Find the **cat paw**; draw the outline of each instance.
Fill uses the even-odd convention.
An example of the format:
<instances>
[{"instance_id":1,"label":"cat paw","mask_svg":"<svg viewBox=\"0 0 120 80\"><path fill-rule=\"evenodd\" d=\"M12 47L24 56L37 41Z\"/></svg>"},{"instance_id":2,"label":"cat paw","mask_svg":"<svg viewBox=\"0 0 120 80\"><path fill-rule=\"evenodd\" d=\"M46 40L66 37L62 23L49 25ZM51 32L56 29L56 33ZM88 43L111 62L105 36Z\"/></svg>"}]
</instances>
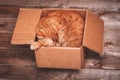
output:
<instances>
[{"instance_id":1,"label":"cat paw","mask_svg":"<svg viewBox=\"0 0 120 80\"><path fill-rule=\"evenodd\" d=\"M31 50L35 50L39 48L38 42L33 42L30 46L30 48Z\"/></svg>"},{"instance_id":2,"label":"cat paw","mask_svg":"<svg viewBox=\"0 0 120 80\"><path fill-rule=\"evenodd\" d=\"M59 43L55 43L56 48L57 47L61 47L61 46Z\"/></svg>"}]
</instances>

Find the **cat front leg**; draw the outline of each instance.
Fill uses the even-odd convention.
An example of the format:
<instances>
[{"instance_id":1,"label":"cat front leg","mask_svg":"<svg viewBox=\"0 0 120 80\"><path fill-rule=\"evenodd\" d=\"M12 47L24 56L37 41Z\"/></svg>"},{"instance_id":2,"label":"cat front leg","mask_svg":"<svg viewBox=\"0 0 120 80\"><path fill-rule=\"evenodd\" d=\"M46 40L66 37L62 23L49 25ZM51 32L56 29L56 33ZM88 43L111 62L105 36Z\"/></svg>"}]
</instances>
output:
<instances>
[{"instance_id":1,"label":"cat front leg","mask_svg":"<svg viewBox=\"0 0 120 80\"><path fill-rule=\"evenodd\" d=\"M38 42L34 42L30 44L30 48L31 50L35 50L39 48L39 43Z\"/></svg>"},{"instance_id":2,"label":"cat front leg","mask_svg":"<svg viewBox=\"0 0 120 80\"><path fill-rule=\"evenodd\" d=\"M51 47L55 46L55 44L51 38L43 38L41 39L40 39L36 42L31 43L30 48L31 50L35 50L43 46L44 47Z\"/></svg>"}]
</instances>

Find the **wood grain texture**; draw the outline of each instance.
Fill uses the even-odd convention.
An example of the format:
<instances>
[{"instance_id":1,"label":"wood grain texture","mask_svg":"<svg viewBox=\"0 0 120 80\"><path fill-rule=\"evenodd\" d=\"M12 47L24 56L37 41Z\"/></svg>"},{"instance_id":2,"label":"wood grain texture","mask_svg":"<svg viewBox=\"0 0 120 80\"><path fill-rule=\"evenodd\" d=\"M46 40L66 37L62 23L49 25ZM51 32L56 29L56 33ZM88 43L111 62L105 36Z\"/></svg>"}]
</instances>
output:
<instances>
[{"instance_id":1,"label":"wood grain texture","mask_svg":"<svg viewBox=\"0 0 120 80\"><path fill-rule=\"evenodd\" d=\"M103 57L102 68L105 69L120 69L120 57L118 55L117 57L112 55L111 57L110 54L108 55L104 55ZM120 54L120 53L118 53L116 54ZM114 53L113 52L113 54L114 54Z\"/></svg>"},{"instance_id":2,"label":"wood grain texture","mask_svg":"<svg viewBox=\"0 0 120 80\"><path fill-rule=\"evenodd\" d=\"M32 51L29 49L0 49L0 58L26 58L33 60L34 60L35 56L34 55L34 51ZM4 59L4 60L5 60L6 59Z\"/></svg>"},{"instance_id":3,"label":"wood grain texture","mask_svg":"<svg viewBox=\"0 0 120 80\"><path fill-rule=\"evenodd\" d=\"M116 80L116 79L120 79L120 76L119 76L120 75L120 71L117 70L100 70L100 69L98 70L98 69L85 69L85 70L80 70L79 72L76 72L72 74L71 78L72 77L72 80L74 80L77 79L80 80L81 79L81 76L83 78L85 77L86 78L90 79L90 78L95 78L95 80L96 80L96 77L97 79L100 79L100 78L104 80L108 79L108 80L111 80L112 79L112 80L115 79ZM113 79L112 78L113 78Z\"/></svg>"},{"instance_id":4,"label":"wood grain texture","mask_svg":"<svg viewBox=\"0 0 120 80\"><path fill-rule=\"evenodd\" d=\"M85 8L95 10L93 9L97 10L101 10L112 11L119 11L120 7L120 2L119 1L115 1L103 0L69 0L68 4L66 5L67 7L76 8Z\"/></svg>"},{"instance_id":5,"label":"wood grain texture","mask_svg":"<svg viewBox=\"0 0 120 80\"><path fill-rule=\"evenodd\" d=\"M16 0L11 0L9 3L9 0L3 0L5 1L1 0L0 0L0 4L3 5L14 5L28 7L60 7L64 6L64 4L69 0L63 0L65 1L59 0L20 0L22 1Z\"/></svg>"},{"instance_id":6,"label":"wood grain texture","mask_svg":"<svg viewBox=\"0 0 120 80\"><path fill-rule=\"evenodd\" d=\"M89 79L87 80L92 79L90 80L94 79L96 80L97 79L106 79L104 80L109 79L107 80L112 79L117 80L117 79L119 80L120 78L120 71L118 70L110 70L94 69L82 69L78 71L74 70L70 70L56 69L44 69L36 68L34 61L29 61L29 59L23 59L15 58L7 59L7 58L5 59L9 61L9 65L7 62L6 64L4 60L3 59L4 65L0 65L0 70L1 70L0 74L0 78L8 79L13 80L20 79L18 80L22 79L19 77L22 77L24 79L30 80L29 79L48 80L48 79L51 80L74 80ZM1 61L3 60L1 59L0 59Z\"/></svg>"},{"instance_id":7,"label":"wood grain texture","mask_svg":"<svg viewBox=\"0 0 120 80\"><path fill-rule=\"evenodd\" d=\"M1 71L3 72L1 73L0 78L16 80L16 79L20 80L21 78L21 77L26 80L33 80L31 79L40 80L49 80L47 79L52 80L87 80L85 79L90 80L102 80L100 79L107 80L105 79L110 80L119 80L120 78L120 71L116 70L109 70L93 69L82 69L78 71L71 70L55 69L44 69L36 68L35 66L31 65L22 65L16 64L18 65L7 65L3 67L6 67L6 71L5 69Z\"/></svg>"},{"instance_id":8,"label":"wood grain texture","mask_svg":"<svg viewBox=\"0 0 120 80\"><path fill-rule=\"evenodd\" d=\"M57 7L72 8L85 8L95 10L93 9L98 10L99 8L99 10L118 11L120 8L120 4L119 6L120 2L119 0L63 0L65 1L59 0L48 0L50 1L46 0L20 0L22 1L17 0L13 0L9 1L10 0L3 0L5 1L1 0L0 0L0 4L3 5L14 5L28 7Z\"/></svg>"},{"instance_id":9,"label":"wood grain texture","mask_svg":"<svg viewBox=\"0 0 120 80\"><path fill-rule=\"evenodd\" d=\"M0 33L13 33L14 27L16 22L16 18L0 18Z\"/></svg>"},{"instance_id":10,"label":"wood grain texture","mask_svg":"<svg viewBox=\"0 0 120 80\"><path fill-rule=\"evenodd\" d=\"M21 1L17 0L13 0L9 1L10 0L3 0L5 1L1 0L0 0L0 4L3 5L14 5L21 6L25 6L27 0L19 0Z\"/></svg>"},{"instance_id":11,"label":"wood grain texture","mask_svg":"<svg viewBox=\"0 0 120 80\"><path fill-rule=\"evenodd\" d=\"M105 52L110 51L108 52L112 51L115 52L113 51L118 51L116 52L120 51L120 34L119 36L120 32L120 12L114 13L115 12L101 15L101 17L104 21L105 28L104 29L104 41L105 45L104 43L105 49L104 47Z\"/></svg>"},{"instance_id":12,"label":"wood grain texture","mask_svg":"<svg viewBox=\"0 0 120 80\"><path fill-rule=\"evenodd\" d=\"M35 0L0 0L0 80L120 80L120 34L120 1L118 0ZM34 52L29 49L29 45L21 45L17 46L15 45L11 45L10 42L19 11L19 8L27 8L25 7L29 8L54 7L73 8L78 8L89 9L93 11L96 14L103 19L105 24L104 35L104 49L105 55L100 58L99 57L95 58L97 56L93 54L87 56L85 62L85 68L87 69L82 69L78 71L73 70L53 69L45 69L37 68L36 66ZM88 53L92 53L90 52L88 51Z\"/></svg>"},{"instance_id":13,"label":"wood grain texture","mask_svg":"<svg viewBox=\"0 0 120 80\"><path fill-rule=\"evenodd\" d=\"M16 6L12 5L14 6L4 5L0 5L0 18L16 18L18 14L19 10L19 8L22 6ZM4 0L2 0L2 1L3 1ZM1 3L1 2L0 1L0 3Z\"/></svg>"}]
</instances>

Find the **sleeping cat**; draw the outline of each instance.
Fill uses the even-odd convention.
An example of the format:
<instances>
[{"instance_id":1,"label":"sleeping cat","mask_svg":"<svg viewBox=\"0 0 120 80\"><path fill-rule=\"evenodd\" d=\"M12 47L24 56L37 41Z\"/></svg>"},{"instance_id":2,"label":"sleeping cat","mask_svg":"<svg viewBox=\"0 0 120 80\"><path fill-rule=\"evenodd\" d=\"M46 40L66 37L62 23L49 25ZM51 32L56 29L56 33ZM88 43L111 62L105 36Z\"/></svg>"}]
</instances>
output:
<instances>
[{"instance_id":1,"label":"sleeping cat","mask_svg":"<svg viewBox=\"0 0 120 80\"><path fill-rule=\"evenodd\" d=\"M84 25L84 21L81 16L77 13L76 12L61 10L57 10L59 11L55 11L48 13L48 15L40 19L38 25L36 27L36 32L38 40L37 42L33 42L31 45L31 49L34 50L39 48L43 46L49 46L53 47L51 46L64 47L80 47L82 44L83 33Z\"/></svg>"}]
</instances>

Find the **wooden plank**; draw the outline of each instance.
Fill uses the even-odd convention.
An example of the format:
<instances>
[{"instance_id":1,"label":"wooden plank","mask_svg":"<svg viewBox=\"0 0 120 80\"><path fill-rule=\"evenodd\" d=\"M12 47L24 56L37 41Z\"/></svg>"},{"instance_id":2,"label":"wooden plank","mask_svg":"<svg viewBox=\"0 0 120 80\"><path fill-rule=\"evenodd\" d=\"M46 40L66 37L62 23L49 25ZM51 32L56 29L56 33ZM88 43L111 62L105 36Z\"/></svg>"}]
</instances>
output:
<instances>
[{"instance_id":1,"label":"wooden plank","mask_svg":"<svg viewBox=\"0 0 120 80\"><path fill-rule=\"evenodd\" d=\"M116 52L119 52L120 51L119 48L120 47L120 36L119 35L120 34L120 27L119 27L120 25L119 25L119 22L118 23L116 22L116 25L114 24L114 22L107 22L109 25L106 26L104 35L106 36L104 37L104 50L105 52L109 52L112 51L112 52L115 52L116 51ZM112 23L112 24L111 24ZM106 25L106 24L105 24ZM110 26L111 25L111 26Z\"/></svg>"},{"instance_id":2,"label":"wooden plank","mask_svg":"<svg viewBox=\"0 0 120 80\"><path fill-rule=\"evenodd\" d=\"M6 73L5 70L3 75L1 72L0 78L9 79L13 79L11 80L19 79L17 80L22 79L19 77L23 77L21 78L28 80L26 79L30 79L32 78L34 80L80 80L82 79L85 80L83 79L87 80L85 79L96 80L96 79L99 80L99 79L102 80L100 79L115 80L120 79L120 71L118 70L109 70L93 69L82 69L78 71L72 70L55 69L44 69L36 68L35 66L29 65L11 65L8 67L6 67L7 69Z\"/></svg>"},{"instance_id":3,"label":"wooden plank","mask_svg":"<svg viewBox=\"0 0 120 80\"><path fill-rule=\"evenodd\" d=\"M106 22L110 22L114 21L115 22L119 22L120 18L120 11L104 11L103 9L104 13L100 14L101 16L100 17ZM98 11L99 11L99 10L98 9ZM114 23L113 22L113 24L114 24Z\"/></svg>"},{"instance_id":4,"label":"wooden plank","mask_svg":"<svg viewBox=\"0 0 120 80\"><path fill-rule=\"evenodd\" d=\"M26 75L9 75L7 74L3 75L3 73L0 77L0 80L23 80L21 79L30 80L35 80L36 79L34 75L28 75L30 76Z\"/></svg>"},{"instance_id":5,"label":"wooden plank","mask_svg":"<svg viewBox=\"0 0 120 80\"><path fill-rule=\"evenodd\" d=\"M120 34L119 36L120 32L120 26L119 28L120 24L120 18L119 20L120 16L120 12L112 12L114 13L110 12L112 13L106 13L101 15L101 17L104 21L105 28L104 29L104 51L107 52L113 51L111 52L116 51L118 51L116 52L120 51L119 46L120 48Z\"/></svg>"},{"instance_id":6,"label":"wooden plank","mask_svg":"<svg viewBox=\"0 0 120 80\"><path fill-rule=\"evenodd\" d=\"M0 5L0 18L16 18L18 14L19 10L19 8L22 6L12 6L6 5L8 6L2 5ZM2 0L2 1L3 1L4 0Z\"/></svg>"},{"instance_id":7,"label":"wooden plank","mask_svg":"<svg viewBox=\"0 0 120 80\"><path fill-rule=\"evenodd\" d=\"M115 56L105 55L103 56L102 67L104 69L120 69L120 56ZM120 52L119 51L119 53L120 53Z\"/></svg>"},{"instance_id":8,"label":"wooden plank","mask_svg":"<svg viewBox=\"0 0 120 80\"><path fill-rule=\"evenodd\" d=\"M31 45L11 45L11 43L12 33L8 31L4 31L0 32L0 39L1 37L0 42L0 49L7 49L5 50L10 49L30 49L29 46Z\"/></svg>"},{"instance_id":9,"label":"wooden plank","mask_svg":"<svg viewBox=\"0 0 120 80\"><path fill-rule=\"evenodd\" d=\"M49 1L43 0L34 0L36 1L32 0L27 0L26 6L33 7L31 6L38 7L64 7L64 5L69 1L67 0L53 0Z\"/></svg>"},{"instance_id":10,"label":"wooden plank","mask_svg":"<svg viewBox=\"0 0 120 80\"><path fill-rule=\"evenodd\" d=\"M7 72L8 71L8 67L10 66L6 65L1 65L0 63L0 74L3 74Z\"/></svg>"},{"instance_id":11,"label":"wooden plank","mask_svg":"<svg viewBox=\"0 0 120 80\"><path fill-rule=\"evenodd\" d=\"M111 56L116 57L120 57L120 52L119 51L117 52L108 51L104 53L106 54L104 55L108 56L113 57Z\"/></svg>"},{"instance_id":12,"label":"wooden plank","mask_svg":"<svg viewBox=\"0 0 120 80\"><path fill-rule=\"evenodd\" d=\"M101 17L105 22L105 28L104 32L105 30L104 36L105 34L104 41L104 45L105 57L103 57L103 64L102 68L107 69L120 69L120 64L119 66L120 62L119 64L120 58L120 48L119 50L120 46L120 35L119 37L120 31L120 26L119 28L120 24L119 20L120 14L118 13L113 13L115 14L110 13L108 14L101 15L103 16Z\"/></svg>"},{"instance_id":13,"label":"wooden plank","mask_svg":"<svg viewBox=\"0 0 120 80\"><path fill-rule=\"evenodd\" d=\"M4 64L6 64L6 66L10 66L8 67L1 67L0 70L3 68L3 70L0 74L0 78L9 79L15 80L18 79L18 80L21 79L20 77L22 77L22 79L28 80L32 79L33 80L37 80L39 79L42 80L40 79L45 80L49 80L47 79L52 80L58 79L56 80L62 80L67 76L68 72L64 72L67 70L63 71L65 70L61 71L61 70L56 71L58 70L45 69L41 69L37 68L36 67L34 62L29 60L30 59L22 59L16 58L6 59L7 62L5 63L5 59L4 57L4 60L0 59L1 62L1 60L4 61ZM2 66L4 65L0 65L1 66Z\"/></svg>"},{"instance_id":14,"label":"wooden plank","mask_svg":"<svg viewBox=\"0 0 120 80\"><path fill-rule=\"evenodd\" d=\"M67 3L66 7L75 8L85 8L93 10L100 10L113 11L119 11L120 6L120 2L118 1L113 1L99 0L69 0L68 5Z\"/></svg>"},{"instance_id":15,"label":"wooden plank","mask_svg":"<svg viewBox=\"0 0 120 80\"><path fill-rule=\"evenodd\" d=\"M31 58L23 58L17 57L15 58L0 58L0 65L5 65L18 66L16 67L21 66L35 66L35 60Z\"/></svg>"},{"instance_id":16,"label":"wooden plank","mask_svg":"<svg viewBox=\"0 0 120 80\"><path fill-rule=\"evenodd\" d=\"M103 79L107 80L104 78L108 78L109 80L114 80L116 77L116 79L120 79L120 71L118 70L108 70L94 69L84 69L77 72L74 72L71 76L72 80L80 80L82 78L89 78L87 79L95 78L102 79L105 80ZM112 78L113 78L114 79L112 79Z\"/></svg>"},{"instance_id":17,"label":"wooden plank","mask_svg":"<svg viewBox=\"0 0 120 80\"><path fill-rule=\"evenodd\" d=\"M18 14L20 8L26 8L24 6L18 6L18 5L0 5L0 18L16 18ZM104 14L111 14L111 13L113 14L114 13L114 14L118 14L118 12L117 11L107 11L107 10L102 10L102 9L97 10L99 9L95 10L95 9L91 9L91 11L93 11L94 13L99 14L99 16ZM40 8L40 7L35 7L36 5L40 3L37 3L37 1L28 2L28 3L31 3L31 5L33 4L36 4L32 7L32 6L28 6L27 8L31 7L31 8ZM47 8L47 5L46 5ZM43 4L45 4L43 3ZM44 1L43 1L44 2ZM68 2L67 2L68 3ZM50 4L49 4L50 5ZM39 6L39 5L38 5ZM64 6L63 6L64 7Z\"/></svg>"},{"instance_id":18,"label":"wooden plank","mask_svg":"<svg viewBox=\"0 0 120 80\"><path fill-rule=\"evenodd\" d=\"M109 12L102 14L101 13L101 18L103 19L105 23L104 34L104 49L105 55L103 57L102 68L107 69L120 69L120 64L119 66L120 62L119 62L120 60L120 48L119 50L120 46L120 35L119 37L120 31L120 26L119 28L120 24L120 18L119 20L120 16L120 12L112 12L108 13Z\"/></svg>"},{"instance_id":19,"label":"wooden plank","mask_svg":"<svg viewBox=\"0 0 120 80\"><path fill-rule=\"evenodd\" d=\"M14 5L25 6L27 0L19 0L21 1L17 0L10 0L12 1L6 0L0 0L0 5Z\"/></svg>"},{"instance_id":20,"label":"wooden plank","mask_svg":"<svg viewBox=\"0 0 120 80\"><path fill-rule=\"evenodd\" d=\"M37 80L67 80L67 77L71 74L73 70L69 70L59 69L43 69L37 68L36 79ZM47 75L47 76L46 77L46 75Z\"/></svg>"},{"instance_id":21,"label":"wooden plank","mask_svg":"<svg viewBox=\"0 0 120 80\"><path fill-rule=\"evenodd\" d=\"M19 80L23 79L28 80L35 80L36 74L35 76L36 71L35 67L33 67L30 65L5 65L8 66L7 69L7 71L3 73L0 73L0 80L2 79L5 80L3 79L8 80ZM2 69L4 69L3 67ZM1 66L1 65L0 64L0 66Z\"/></svg>"},{"instance_id":22,"label":"wooden plank","mask_svg":"<svg viewBox=\"0 0 120 80\"><path fill-rule=\"evenodd\" d=\"M12 33L14 29L16 22L16 18L0 18L0 33Z\"/></svg>"},{"instance_id":23,"label":"wooden plank","mask_svg":"<svg viewBox=\"0 0 120 80\"><path fill-rule=\"evenodd\" d=\"M7 46L11 46L10 43L12 35L12 33L0 33L0 39L1 37L0 42L0 46L3 47Z\"/></svg>"},{"instance_id":24,"label":"wooden plank","mask_svg":"<svg viewBox=\"0 0 120 80\"><path fill-rule=\"evenodd\" d=\"M26 49L27 48L28 50L30 45L11 45L11 43L12 33L8 33L2 32L4 33L0 33L0 39L1 37L0 42L0 49L14 49L12 48L19 49L19 48L22 49Z\"/></svg>"},{"instance_id":25,"label":"wooden plank","mask_svg":"<svg viewBox=\"0 0 120 80\"><path fill-rule=\"evenodd\" d=\"M32 51L29 49L0 49L0 58L24 58L34 60L35 56L34 51Z\"/></svg>"},{"instance_id":26,"label":"wooden plank","mask_svg":"<svg viewBox=\"0 0 120 80\"><path fill-rule=\"evenodd\" d=\"M8 53L3 54L2 52L2 55L0 57L0 65L18 65L20 62L23 66L24 65L30 64L31 66L31 62L32 64L33 62L36 63L35 61L35 57L34 52L32 53L22 53L18 52L20 53L11 53L11 55ZM99 60L91 59L86 59L85 62L85 68L90 69L100 69L101 67ZM21 52L23 52L22 50Z\"/></svg>"},{"instance_id":27,"label":"wooden plank","mask_svg":"<svg viewBox=\"0 0 120 80\"><path fill-rule=\"evenodd\" d=\"M16 79L20 80L22 76L22 79L29 80L34 80L35 78L36 71L36 67L32 67L35 66L35 61L30 59L22 58L0 58L0 78L5 79L16 80Z\"/></svg>"},{"instance_id":28,"label":"wooden plank","mask_svg":"<svg viewBox=\"0 0 120 80\"><path fill-rule=\"evenodd\" d=\"M1 0L0 1L0 5L14 5L28 7L57 7L72 8L85 8L93 10L95 9L96 10L100 9L99 10L114 11L119 11L120 4L119 6L120 2L117 0L110 0L112 1L106 0L94 0L96 1L90 0L74 0L76 1L72 0L63 0L65 1L57 0L46 1L44 0L35 0L37 1L31 0L26 0L18 1L14 0L8 1L10 0L3 0L5 1ZM112 6L109 6L110 5Z\"/></svg>"},{"instance_id":29,"label":"wooden plank","mask_svg":"<svg viewBox=\"0 0 120 80\"><path fill-rule=\"evenodd\" d=\"M49 1L41 0L34 0L36 1L32 0L21 0L23 1L16 0L18 1L14 0L10 0L12 1L6 0L2 1L4 0L0 0L0 5L14 5L28 7L60 7L65 5L63 4L65 4L67 0L61 1L63 0L53 0Z\"/></svg>"}]
</instances>

